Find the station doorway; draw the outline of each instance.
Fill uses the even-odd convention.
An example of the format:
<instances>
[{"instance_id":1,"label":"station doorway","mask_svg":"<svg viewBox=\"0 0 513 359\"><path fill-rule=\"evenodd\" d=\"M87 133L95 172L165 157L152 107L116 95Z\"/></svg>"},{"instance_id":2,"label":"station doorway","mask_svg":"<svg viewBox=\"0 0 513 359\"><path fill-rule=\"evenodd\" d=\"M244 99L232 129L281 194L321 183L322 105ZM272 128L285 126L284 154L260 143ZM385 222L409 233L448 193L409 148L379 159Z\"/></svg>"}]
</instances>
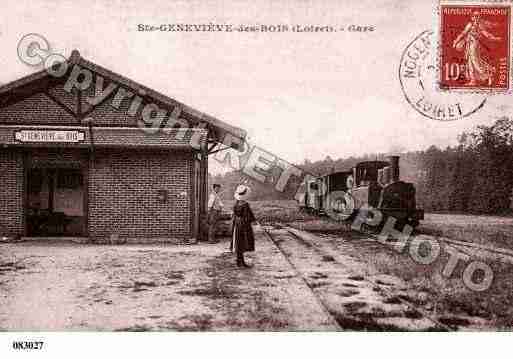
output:
<instances>
[{"instance_id":1,"label":"station doorway","mask_svg":"<svg viewBox=\"0 0 513 359\"><path fill-rule=\"evenodd\" d=\"M86 201L87 195L84 172L79 168L54 168L44 167L26 169L25 194L25 220L27 237L55 237L86 236L87 220L87 206Z\"/></svg>"}]
</instances>

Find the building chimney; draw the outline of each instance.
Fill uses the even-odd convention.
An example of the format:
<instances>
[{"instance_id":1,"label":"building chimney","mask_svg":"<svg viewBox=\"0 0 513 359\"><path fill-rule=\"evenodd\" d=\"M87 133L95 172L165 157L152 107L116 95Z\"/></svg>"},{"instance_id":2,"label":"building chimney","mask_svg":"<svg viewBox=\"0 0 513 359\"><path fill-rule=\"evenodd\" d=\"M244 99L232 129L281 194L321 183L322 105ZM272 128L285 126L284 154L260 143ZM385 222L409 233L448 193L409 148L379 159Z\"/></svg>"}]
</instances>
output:
<instances>
[{"instance_id":1,"label":"building chimney","mask_svg":"<svg viewBox=\"0 0 513 359\"><path fill-rule=\"evenodd\" d=\"M399 156L389 156L388 159L391 169L391 177L390 179L392 183L400 180L399 157L400 158Z\"/></svg>"}]
</instances>

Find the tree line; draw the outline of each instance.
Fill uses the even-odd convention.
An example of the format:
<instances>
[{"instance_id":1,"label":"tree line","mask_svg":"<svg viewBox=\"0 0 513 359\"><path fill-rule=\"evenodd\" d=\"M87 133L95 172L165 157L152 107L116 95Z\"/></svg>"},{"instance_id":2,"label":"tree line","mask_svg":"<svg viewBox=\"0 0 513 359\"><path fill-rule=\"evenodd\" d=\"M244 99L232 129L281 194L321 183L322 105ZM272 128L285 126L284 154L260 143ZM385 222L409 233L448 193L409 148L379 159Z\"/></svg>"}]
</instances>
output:
<instances>
[{"instance_id":1,"label":"tree line","mask_svg":"<svg viewBox=\"0 0 513 359\"><path fill-rule=\"evenodd\" d=\"M334 159L328 156L323 160L313 161L306 159L300 164L295 164L305 171L317 175L350 169L360 161L381 160L390 154L397 154L401 156L400 163L401 179L416 184L418 205L427 211L494 214L502 214L510 211L513 186L513 120L506 117L500 117L490 126L479 126L471 131L462 133L458 138L458 145L442 149L432 145L427 150L396 153L366 154L364 156ZM249 179L238 171L232 171L227 173L209 177L209 183L221 183L223 190L223 198L232 199L235 187L245 179L252 188L252 199L257 200L274 200L293 199L293 191L277 192L272 184L276 176L270 175L266 184Z\"/></svg>"}]
</instances>

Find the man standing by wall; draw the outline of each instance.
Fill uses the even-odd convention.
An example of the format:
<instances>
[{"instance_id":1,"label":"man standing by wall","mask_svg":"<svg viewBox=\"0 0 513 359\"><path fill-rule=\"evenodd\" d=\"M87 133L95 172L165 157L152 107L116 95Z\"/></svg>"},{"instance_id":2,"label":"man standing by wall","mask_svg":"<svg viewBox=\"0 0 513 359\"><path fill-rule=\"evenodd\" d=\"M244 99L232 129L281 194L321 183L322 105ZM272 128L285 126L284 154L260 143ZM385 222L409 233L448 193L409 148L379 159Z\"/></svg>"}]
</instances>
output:
<instances>
[{"instance_id":1,"label":"man standing by wall","mask_svg":"<svg viewBox=\"0 0 513 359\"><path fill-rule=\"evenodd\" d=\"M219 194L221 186L218 184L213 184L213 190L209 196L208 205L208 226L209 224L208 233L208 239L209 243L216 243L215 236L217 226L223 207Z\"/></svg>"}]
</instances>

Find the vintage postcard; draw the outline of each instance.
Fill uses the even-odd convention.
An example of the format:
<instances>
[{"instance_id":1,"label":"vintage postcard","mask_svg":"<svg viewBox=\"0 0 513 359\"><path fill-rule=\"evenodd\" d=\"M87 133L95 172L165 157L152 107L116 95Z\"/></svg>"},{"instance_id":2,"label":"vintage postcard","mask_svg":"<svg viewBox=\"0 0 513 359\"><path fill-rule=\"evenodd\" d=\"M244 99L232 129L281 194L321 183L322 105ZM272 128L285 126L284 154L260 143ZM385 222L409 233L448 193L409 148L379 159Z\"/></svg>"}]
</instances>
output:
<instances>
[{"instance_id":1,"label":"vintage postcard","mask_svg":"<svg viewBox=\"0 0 513 359\"><path fill-rule=\"evenodd\" d=\"M50 355L69 349L88 356L135 355L141 347L166 352L183 344L184 352L172 352L176 357L200 350L205 357L218 345L235 355L277 356L292 348L305 356L331 355L309 340L333 338L336 352L343 342L345 355L359 355L368 349L380 356L392 337L374 336L369 346L369 332L511 332L513 328L513 201L512 2L461 0L260 1L216 0L104 0L3 0L0 18L0 260L0 358L27 351ZM282 338L274 332L301 332L296 342L272 346L245 338L240 332L273 332L267 340ZM490 356L501 348L472 340L448 346ZM425 346L424 339L455 337L422 335L411 351ZM354 342L346 332L358 332ZM223 332L218 336L201 336L213 332Z\"/></svg>"}]
</instances>

